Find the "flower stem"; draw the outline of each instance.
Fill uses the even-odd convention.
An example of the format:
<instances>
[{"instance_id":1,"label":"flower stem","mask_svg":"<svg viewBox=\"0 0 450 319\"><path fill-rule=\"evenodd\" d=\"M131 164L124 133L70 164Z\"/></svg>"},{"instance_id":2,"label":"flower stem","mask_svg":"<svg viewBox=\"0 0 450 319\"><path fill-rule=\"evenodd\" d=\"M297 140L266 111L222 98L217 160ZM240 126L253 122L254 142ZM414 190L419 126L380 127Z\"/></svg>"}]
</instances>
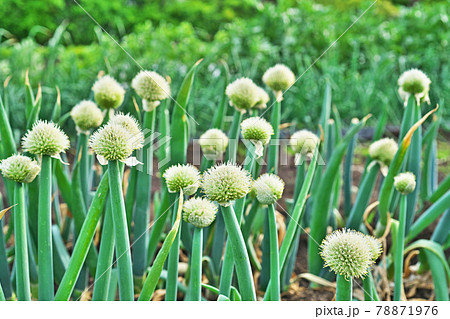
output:
<instances>
[{"instance_id":1,"label":"flower stem","mask_svg":"<svg viewBox=\"0 0 450 319\"><path fill-rule=\"evenodd\" d=\"M239 285L241 291L242 299L246 301L252 301L256 300L255 286L254 285L253 276L249 259L244 240L240 229L239 224L233 209L231 205L226 207L221 207L226 228L228 233L228 237L231 243Z\"/></svg>"},{"instance_id":2,"label":"flower stem","mask_svg":"<svg viewBox=\"0 0 450 319\"><path fill-rule=\"evenodd\" d=\"M116 252L119 275L119 290L120 300L124 301L125 300L130 301L134 300L134 291L132 271L131 256L128 230L126 222L126 215L123 195L122 190L122 184L120 170L118 161L109 161L108 166L112 213L116 243Z\"/></svg>"},{"instance_id":3,"label":"flower stem","mask_svg":"<svg viewBox=\"0 0 450 319\"><path fill-rule=\"evenodd\" d=\"M268 217L269 223L270 249L270 278L271 300L274 301L280 301L280 283L279 262L278 239L277 232L276 219L276 215L274 207L274 203L268 206L269 219Z\"/></svg>"},{"instance_id":4,"label":"flower stem","mask_svg":"<svg viewBox=\"0 0 450 319\"><path fill-rule=\"evenodd\" d=\"M352 278L350 278L346 279L345 276L339 275L338 273L337 278L336 297L336 301L352 301Z\"/></svg>"},{"instance_id":5,"label":"flower stem","mask_svg":"<svg viewBox=\"0 0 450 319\"><path fill-rule=\"evenodd\" d=\"M403 263L404 241L405 229L407 209L407 196L402 196L401 198L399 216L399 223L397 235L395 254L394 273L395 284L394 291L394 301L401 301L401 295L403 276Z\"/></svg>"},{"instance_id":6,"label":"flower stem","mask_svg":"<svg viewBox=\"0 0 450 319\"><path fill-rule=\"evenodd\" d=\"M88 148L88 144L89 136L83 132L78 135L78 149L77 154L78 158L77 159L80 163L80 179L81 189L86 207L88 207L90 202L89 176L89 163Z\"/></svg>"},{"instance_id":7,"label":"flower stem","mask_svg":"<svg viewBox=\"0 0 450 319\"><path fill-rule=\"evenodd\" d=\"M14 217L15 221L14 225L15 241L16 271L16 283L17 297L19 301L30 301L31 299L30 290L29 269L27 241L27 227L26 223L25 200L24 187L23 183L16 183L15 188L15 202L17 205L14 209Z\"/></svg>"},{"instance_id":8,"label":"flower stem","mask_svg":"<svg viewBox=\"0 0 450 319\"><path fill-rule=\"evenodd\" d=\"M201 287L202 267L203 233L203 229L195 227L194 231L192 249L191 263L190 282L189 288L190 290L189 294L190 298L190 301L201 301Z\"/></svg>"},{"instance_id":9,"label":"flower stem","mask_svg":"<svg viewBox=\"0 0 450 319\"><path fill-rule=\"evenodd\" d=\"M1 283L0 284L0 301L5 301L5 298Z\"/></svg>"},{"instance_id":10,"label":"flower stem","mask_svg":"<svg viewBox=\"0 0 450 319\"><path fill-rule=\"evenodd\" d=\"M52 223L51 198L51 194L52 180L51 176L52 168L52 157L45 155L42 158L41 169L39 183L39 195L38 218L38 245L39 279L39 300L52 301L54 297L53 262L52 243L52 233L51 229Z\"/></svg>"}]
</instances>

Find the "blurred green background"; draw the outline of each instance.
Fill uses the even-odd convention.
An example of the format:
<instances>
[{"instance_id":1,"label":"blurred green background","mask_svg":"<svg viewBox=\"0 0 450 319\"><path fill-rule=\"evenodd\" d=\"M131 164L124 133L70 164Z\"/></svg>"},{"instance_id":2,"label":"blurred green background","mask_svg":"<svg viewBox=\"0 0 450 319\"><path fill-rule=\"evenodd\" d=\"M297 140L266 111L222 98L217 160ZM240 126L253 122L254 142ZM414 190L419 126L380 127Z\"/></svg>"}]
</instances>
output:
<instances>
[{"instance_id":1,"label":"blurred green background","mask_svg":"<svg viewBox=\"0 0 450 319\"><path fill-rule=\"evenodd\" d=\"M285 63L299 76L375 1L357 0L302 1L298 0L263 1L259 0L157 0L149 2L142 0L79 0L80 5L122 46L123 50L72 0L3 0L0 15L0 82L12 75L7 90L13 126L22 131L26 125L23 111L25 98L24 79L28 68L32 85L35 90L40 82L43 88L42 117L50 117L56 96L55 85L61 89L64 113L78 102L91 96L90 88L101 70L114 75L128 90L123 110L132 107L130 81L140 68L124 51L125 50L143 67L171 77L174 93L190 66L201 58L205 59L198 74L188 112L194 115L201 126L193 126L195 136L208 128L214 111L220 100L223 89L221 60L228 64L232 79L246 75L262 86L261 77L266 69L276 63ZM450 129L450 110L445 104L449 99L449 72L448 57L450 33L448 26L448 1L379 0L286 94L282 120L303 127L316 128L318 120L325 82L330 81L333 92L333 101L345 123L349 123L352 117L360 117L372 112L375 119L385 107L389 109L389 122L399 124L402 106L397 93L397 79L401 72L413 67L422 69L432 80L430 96L432 104L440 103L446 130Z\"/></svg>"}]
</instances>

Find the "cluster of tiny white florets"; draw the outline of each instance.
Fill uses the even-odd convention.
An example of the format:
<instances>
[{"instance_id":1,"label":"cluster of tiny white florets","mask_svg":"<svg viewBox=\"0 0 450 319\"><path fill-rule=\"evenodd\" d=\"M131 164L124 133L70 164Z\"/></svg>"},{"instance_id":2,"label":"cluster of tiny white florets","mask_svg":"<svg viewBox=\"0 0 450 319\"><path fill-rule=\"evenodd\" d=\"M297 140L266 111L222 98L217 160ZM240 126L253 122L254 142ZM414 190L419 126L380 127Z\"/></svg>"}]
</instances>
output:
<instances>
[{"instance_id":1,"label":"cluster of tiny white florets","mask_svg":"<svg viewBox=\"0 0 450 319\"><path fill-rule=\"evenodd\" d=\"M75 106L71 110L70 114L78 130L85 132L91 129L96 128L102 124L103 118L103 114L99 107L93 102L88 100L83 100Z\"/></svg>"},{"instance_id":2,"label":"cluster of tiny white florets","mask_svg":"<svg viewBox=\"0 0 450 319\"><path fill-rule=\"evenodd\" d=\"M22 140L22 146L24 151L37 155L43 155L56 156L70 147L70 143L66 134L61 130L56 123L39 120L33 126L25 135Z\"/></svg>"},{"instance_id":3,"label":"cluster of tiny white florets","mask_svg":"<svg viewBox=\"0 0 450 319\"><path fill-rule=\"evenodd\" d=\"M263 109L267 107L267 103L269 102L270 98L266 91L262 88L258 86L257 88L258 100L255 105L254 107L258 109Z\"/></svg>"},{"instance_id":4,"label":"cluster of tiny white florets","mask_svg":"<svg viewBox=\"0 0 450 319\"><path fill-rule=\"evenodd\" d=\"M274 91L276 92L285 91L291 87L295 82L295 76L293 72L286 66L282 64L276 64L276 65L268 69L264 74L262 79L264 83Z\"/></svg>"},{"instance_id":5,"label":"cluster of tiny white florets","mask_svg":"<svg viewBox=\"0 0 450 319\"><path fill-rule=\"evenodd\" d=\"M112 161L116 160L123 161L130 157L133 151L133 146L132 138L126 128L117 124L109 123L95 131L89 141L90 146L98 156L102 157L108 161Z\"/></svg>"},{"instance_id":6,"label":"cluster of tiny white florets","mask_svg":"<svg viewBox=\"0 0 450 319\"><path fill-rule=\"evenodd\" d=\"M135 77L132 81L132 87L140 97L148 102L154 102L163 100L169 97L171 92L170 90L170 86L166 79L157 73L152 71L140 71Z\"/></svg>"},{"instance_id":7,"label":"cluster of tiny white florets","mask_svg":"<svg viewBox=\"0 0 450 319\"><path fill-rule=\"evenodd\" d=\"M183 208L183 221L190 223L196 227L201 228L207 227L212 224L215 218L217 211L217 206L211 201L205 198L193 197L184 203Z\"/></svg>"},{"instance_id":8,"label":"cluster of tiny white florets","mask_svg":"<svg viewBox=\"0 0 450 319\"><path fill-rule=\"evenodd\" d=\"M241 130L243 138L249 140L256 142L260 142L265 146L269 141L274 132L272 125L263 118L259 117L250 117L241 122Z\"/></svg>"},{"instance_id":9,"label":"cluster of tiny white florets","mask_svg":"<svg viewBox=\"0 0 450 319\"><path fill-rule=\"evenodd\" d=\"M377 161L384 165L389 166L396 154L398 149L398 145L393 139L389 138L384 138L379 140L372 143L369 148L369 154L372 159Z\"/></svg>"},{"instance_id":10,"label":"cluster of tiny white florets","mask_svg":"<svg viewBox=\"0 0 450 319\"><path fill-rule=\"evenodd\" d=\"M125 91L123 87L112 77L108 75L105 75L94 83L92 89L94 93L94 98L96 102L101 108L106 109L115 109L119 107L122 103L124 99Z\"/></svg>"},{"instance_id":11,"label":"cluster of tiny white florets","mask_svg":"<svg viewBox=\"0 0 450 319\"><path fill-rule=\"evenodd\" d=\"M186 164L182 165L178 164L170 167L164 172L163 176L165 179L169 192L173 193L180 192L181 189L185 195L193 195L197 190L200 184L200 173L198 169L194 166L190 164Z\"/></svg>"},{"instance_id":12,"label":"cluster of tiny white florets","mask_svg":"<svg viewBox=\"0 0 450 319\"><path fill-rule=\"evenodd\" d=\"M40 167L36 161L26 156L15 154L1 161L0 162L0 170L5 178L6 178L19 183L31 183L40 172Z\"/></svg>"},{"instance_id":13,"label":"cluster of tiny white florets","mask_svg":"<svg viewBox=\"0 0 450 319\"><path fill-rule=\"evenodd\" d=\"M284 188L284 182L279 176L272 174L265 173L258 178L254 183L253 188L255 190L257 199L261 204L268 205L273 204L282 197L283 192Z\"/></svg>"},{"instance_id":14,"label":"cluster of tiny white florets","mask_svg":"<svg viewBox=\"0 0 450 319\"><path fill-rule=\"evenodd\" d=\"M423 95L421 97L428 94L430 87L431 81L425 73L420 70L416 69L411 69L402 73L398 80L398 84L402 91L410 94L419 95Z\"/></svg>"},{"instance_id":15,"label":"cluster of tiny white florets","mask_svg":"<svg viewBox=\"0 0 450 319\"><path fill-rule=\"evenodd\" d=\"M249 172L236 165L231 163L219 164L209 169L203 174L202 185L203 191L210 200L216 201L223 206L228 206L234 200L244 197L250 190L252 186L252 179Z\"/></svg>"},{"instance_id":16,"label":"cluster of tiny white florets","mask_svg":"<svg viewBox=\"0 0 450 319\"><path fill-rule=\"evenodd\" d=\"M395 177L394 178L394 186L398 192L399 192L404 195L410 194L411 193L415 190L416 184L416 178L414 174L410 172L403 172L405 173L401 173Z\"/></svg>"},{"instance_id":17,"label":"cluster of tiny white florets","mask_svg":"<svg viewBox=\"0 0 450 319\"><path fill-rule=\"evenodd\" d=\"M228 138L224 132L218 129L208 129L205 133L201 135L198 141L203 153L207 159L214 160L218 159L225 151L227 147L229 142Z\"/></svg>"},{"instance_id":18,"label":"cluster of tiny white florets","mask_svg":"<svg viewBox=\"0 0 450 319\"><path fill-rule=\"evenodd\" d=\"M144 136L139 124L135 118L128 114L118 113L113 115L110 119L109 123L112 124L119 125L123 127L128 131L129 135L129 140L132 145L132 149L139 149L143 147L144 140Z\"/></svg>"},{"instance_id":19,"label":"cluster of tiny white florets","mask_svg":"<svg viewBox=\"0 0 450 319\"><path fill-rule=\"evenodd\" d=\"M289 143L292 148L296 154L312 154L319 143L319 139L317 135L307 130L301 130L294 133L291 137Z\"/></svg>"},{"instance_id":20,"label":"cluster of tiny white florets","mask_svg":"<svg viewBox=\"0 0 450 319\"><path fill-rule=\"evenodd\" d=\"M325 266L330 268L336 273L347 278L357 278L365 276L370 268L374 263L381 253L381 247L374 238L353 230L345 229L341 230L336 230L325 238L321 245L321 255L325 262Z\"/></svg>"},{"instance_id":21,"label":"cluster of tiny white florets","mask_svg":"<svg viewBox=\"0 0 450 319\"><path fill-rule=\"evenodd\" d=\"M258 87L251 79L247 78L239 78L233 82L228 85L226 89L226 94L230 100L230 104L234 106L237 110L241 111L245 111L255 106L261 99L261 93L258 89Z\"/></svg>"}]
</instances>

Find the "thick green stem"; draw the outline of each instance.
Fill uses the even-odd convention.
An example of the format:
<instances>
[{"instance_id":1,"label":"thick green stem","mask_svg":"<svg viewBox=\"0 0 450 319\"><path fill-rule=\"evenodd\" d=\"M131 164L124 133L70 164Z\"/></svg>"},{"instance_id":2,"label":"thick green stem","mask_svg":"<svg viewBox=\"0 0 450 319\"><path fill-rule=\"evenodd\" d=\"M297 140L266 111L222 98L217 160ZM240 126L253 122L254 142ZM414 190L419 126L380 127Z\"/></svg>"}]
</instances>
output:
<instances>
[{"instance_id":1,"label":"thick green stem","mask_svg":"<svg viewBox=\"0 0 450 319\"><path fill-rule=\"evenodd\" d=\"M336 297L336 301L352 301L352 278L344 278L346 277L338 274L337 277Z\"/></svg>"},{"instance_id":2,"label":"thick green stem","mask_svg":"<svg viewBox=\"0 0 450 319\"><path fill-rule=\"evenodd\" d=\"M230 161L234 163L236 162L236 158L239 139L239 135L240 125L243 117L243 113L239 111L236 110L234 114L234 115L231 127L229 131L229 143L226 155L226 161Z\"/></svg>"},{"instance_id":3,"label":"thick green stem","mask_svg":"<svg viewBox=\"0 0 450 319\"><path fill-rule=\"evenodd\" d=\"M52 241L52 233L51 229L52 221L51 200L52 180L52 170L51 166L52 160L51 156L44 155L42 158L41 168L39 184L39 196L38 219L38 253L39 275L39 300L52 301L54 297L53 262Z\"/></svg>"},{"instance_id":4,"label":"thick green stem","mask_svg":"<svg viewBox=\"0 0 450 319\"><path fill-rule=\"evenodd\" d=\"M269 221L269 225L270 247L270 277L271 301L280 301L280 281L279 260L278 239L277 232L276 219L276 215L275 211L274 204L268 205Z\"/></svg>"},{"instance_id":5,"label":"thick green stem","mask_svg":"<svg viewBox=\"0 0 450 319\"><path fill-rule=\"evenodd\" d=\"M119 290L120 300L124 301L125 300L130 301L134 300L134 291L132 271L131 255L128 231L126 220L126 215L123 195L122 192L122 184L118 161L109 161L108 166L109 179L113 221L116 241L116 251L119 276Z\"/></svg>"},{"instance_id":6,"label":"thick green stem","mask_svg":"<svg viewBox=\"0 0 450 319\"><path fill-rule=\"evenodd\" d=\"M223 216L231 245L233 253L239 285L243 301L252 301L256 300L256 296L255 289L251 267L248 255L243 237L240 229L239 224L233 209L232 206L222 207Z\"/></svg>"},{"instance_id":7,"label":"thick green stem","mask_svg":"<svg viewBox=\"0 0 450 319\"><path fill-rule=\"evenodd\" d=\"M17 297L19 301L31 301L30 288L29 269L27 241L27 228L26 221L25 202L24 185L21 183L16 183L15 188L15 202L17 206L14 207L14 217L15 221L14 225L15 241L16 271L16 287Z\"/></svg>"},{"instance_id":8,"label":"thick green stem","mask_svg":"<svg viewBox=\"0 0 450 319\"><path fill-rule=\"evenodd\" d=\"M6 247L4 239L3 228L4 222L3 224L3 219L0 219L0 286L2 286L4 290L5 296L9 299L12 295L12 287L10 275L10 271L8 262L7 257ZM0 197L0 203L1 201L1 195Z\"/></svg>"},{"instance_id":9,"label":"thick green stem","mask_svg":"<svg viewBox=\"0 0 450 319\"><path fill-rule=\"evenodd\" d=\"M363 285L364 295L365 301L373 301L373 291L372 284L373 280L372 275L370 272L362 279Z\"/></svg>"},{"instance_id":10,"label":"thick green stem","mask_svg":"<svg viewBox=\"0 0 450 319\"><path fill-rule=\"evenodd\" d=\"M277 100L274 105L272 111L271 120L271 124L274 130L274 134L269 145L268 152L268 159L267 172L277 174L278 169L279 153L279 136L280 132L279 127L280 127L281 107L281 101Z\"/></svg>"},{"instance_id":11,"label":"thick green stem","mask_svg":"<svg viewBox=\"0 0 450 319\"><path fill-rule=\"evenodd\" d=\"M90 200L89 176L89 171L90 171L89 167L88 144L89 136L83 132L78 135L78 148L79 148L77 153L79 157L78 159L80 163L80 183L84 201L86 208L89 206Z\"/></svg>"},{"instance_id":12,"label":"thick green stem","mask_svg":"<svg viewBox=\"0 0 450 319\"><path fill-rule=\"evenodd\" d=\"M407 197L402 195L401 199L399 217L399 223L396 242L394 272L395 285L394 290L394 301L401 301L401 294L403 279L403 265L404 243L405 229L407 209Z\"/></svg>"},{"instance_id":13,"label":"thick green stem","mask_svg":"<svg viewBox=\"0 0 450 319\"><path fill-rule=\"evenodd\" d=\"M203 229L195 227L194 232L192 247L191 265L190 280L189 290L190 301L201 301L201 290L202 268L203 232Z\"/></svg>"}]
</instances>

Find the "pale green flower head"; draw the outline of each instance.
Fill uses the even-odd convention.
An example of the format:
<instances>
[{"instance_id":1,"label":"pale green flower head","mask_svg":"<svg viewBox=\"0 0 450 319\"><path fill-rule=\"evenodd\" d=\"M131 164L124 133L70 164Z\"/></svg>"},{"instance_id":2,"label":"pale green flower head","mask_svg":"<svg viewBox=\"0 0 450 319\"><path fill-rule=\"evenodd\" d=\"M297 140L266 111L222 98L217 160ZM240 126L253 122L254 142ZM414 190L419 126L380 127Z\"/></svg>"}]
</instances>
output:
<instances>
[{"instance_id":1,"label":"pale green flower head","mask_svg":"<svg viewBox=\"0 0 450 319\"><path fill-rule=\"evenodd\" d=\"M372 159L377 161L381 163L382 165L389 166L396 154L398 150L398 145L393 139L389 138L384 138L379 140L372 143L369 148L369 154Z\"/></svg>"},{"instance_id":2,"label":"pale green flower head","mask_svg":"<svg viewBox=\"0 0 450 319\"><path fill-rule=\"evenodd\" d=\"M163 177L165 178L166 182L169 192L174 193L180 192L181 189L185 195L192 195L196 193L200 184L200 173L198 169L194 166L190 164L184 164L182 165L178 164L170 167L164 172Z\"/></svg>"},{"instance_id":3,"label":"pale green flower head","mask_svg":"<svg viewBox=\"0 0 450 319\"><path fill-rule=\"evenodd\" d=\"M256 142L261 142L264 146L269 142L271 137L274 133L272 125L263 118L259 117L250 117L241 122L241 130L243 138L249 140Z\"/></svg>"},{"instance_id":4,"label":"pale green flower head","mask_svg":"<svg viewBox=\"0 0 450 319\"><path fill-rule=\"evenodd\" d=\"M274 204L278 200L282 197L283 192L284 188L284 182L278 175L265 173L258 178L254 183L253 188L256 192L256 197L261 204L268 205Z\"/></svg>"},{"instance_id":5,"label":"pale green flower head","mask_svg":"<svg viewBox=\"0 0 450 319\"><path fill-rule=\"evenodd\" d=\"M92 89L94 93L94 98L96 102L101 108L106 109L117 109L122 103L124 99L125 91L123 87L112 77L108 75L105 75L94 83Z\"/></svg>"},{"instance_id":6,"label":"pale green flower head","mask_svg":"<svg viewBox=\"0 0 450 319\"><path fill-rule=\"evenodd\" d=\"M301 154L305 155L314 153L316 148L319 143L319 139L317 135L307 130L301 130L294 133L291 137L289 143L293 151L297 154Z\"/></svg>"},{"instance_id":7,"label":"pale green flower head","mask_svg":"<svg viewBox=\"0 0 450 319\"><path fill-rule=\"evenodd\" d=\"M228 145L229 140L226 134L222 131L218 129L208 129L205 133L201 135L198 141L204 155L208 160L215 160L219 159L226 149Z\"/></svg>"},{"instance_id":8,"label":"pale green flower head","mask_svg":"<svg viewBox=\"0 0 450 319\"><path fill-rule=\"evenodd\" d=\"M265 109L267 106L268 101L269 103L270 98L266 91L262 88L258 86L257 89L258 96L258 100L254 107L260 109Z\"/></svg>"},{"instance_id":9,"label":"pale green flower head","mask_svg":"<svg viewBox=\"0 0 450 319\"><path fill-rule=\"evenodd\" d=\"M252 184L252 179L249 172L234 164L230 163L220 164L210 168L203 174L202 182L201 184L204 192L209 199L213 201L217 201L221 206L229 206L232 201L243 197L250 191Z\"/></svg>"},{"instance_id":10,"label":"pale green flower head","mask_svg":"<svg viewBox=\"0 0 450 319\"><path fill-rule=\"evenodd\" d=\"M268 69L264 74L262 79L264 83L274 91L276 92L285 91L291 87L295 82L295 76L293 72L286 66L282 64L276 64L276 65Z\"/></svg>"},{"instance_id":11,"label":"pale green flower head","mask_svg":"<svg viewBox=\"0 0 450 319\"><path fill-rule=\"evenodd\" d=\"M140 71L134 78L132 81L132 86L135 91L146 103L150 103L149 108L153 108L157 106L161 100L167 99L171 93L170 85L166 79L157 73L152 71ZM152 109L148 109L145 111L149 111Z\"/></svg>"},{"instance_id":12,"label":"pale green flower head","mask_svg":"<svg viewBox=\"0 0 450 319\"><path fill-rule=\"evenodd\" d=\"M416 178L414 174L410 172L403 172L405 173L401 173L395 177L394 178L394 186L398 192L399 192L404 195L407 195L411 193L415 190L416 184Z\"/></svg>"},{"instance_id":13,"label":"pale green flower head","mask_svg":"<svg viewBox=\"0 0 450 319\"><path fill-rule=\"evenodd\" d=\"M93 102L87 100L83 100L75 106L71 110L70 114L78 130L83 132L87 132L91 129L97 128L102 124L103 120L103 114L99 107Z\"/></svg>"},{"instance_id":14,"label":"pale green flower head","mask_svg":"<svg viewBox=\"0 0 450 319\"><path fill-rule=\"evenodd\" d=\"M416 69L411 69L402 73L398 80L398 84L403 91L413 95L421 94L425 95L429 92L431 81L425 73L420 70Z\"/></svg>"},{"instance_id":15,"label":"pale green flower head","mask_svg":"<svg viewBox=\"0 0 450 319\"><path fill-rule=\"evenodd\" d=\"M36 161L26 156L15 154L1 161L0 162L0 170L3 176L8 179L14 181L18 183L31 183L40 172L40 167Z\"/></svg>"},{"instance_id":16,"label":"pale green flower head","mask_svg":"<svg viewBox=\"0 0 450 319\"><path fill-rule=\"evenodd\" d=\"M144 139L144 135L137 120L129 114L118 113L113 115L108 123L119 125L125 128L128 132L130 136L130 141L134 150L139 149L143 147Z\"/></svg>"},{"instance_id":17,"label":"pale green flower head","mask_svg":"<svg viewBox=\"0 0 450 319\"><path fill-rule=\"evenodd\" d=\"M24 152L28 152L32 154L40 156L44 155L53 156L57 156L69 148L70 144L69 140L66 134L61 130L56 123L39 120L34 123L32 129L28 131L22 139L22 145Z\"/></svg>"},{"instance_id":18,"label":"pale green flower head","mask_svg":"<svg viewBox=\"0 0 450 319\"><path fill-rule=\"evenodd\" d=\"M125 161L132 154L134 147L133 139L126 128L118 124L108 123L93 133L89 142L90 146L97 155L97 157L103 158L107 161Z\"/></svg>"},{"instance_id":19,"label":"pale green flower head","mask_svg":"<svg viewBox=\"0 0 450 319\"><path fill-rule=\"evenodd\" d=\"M215 218L217 211L217 206L211 201L205 198L193 197L184 203L183 208L183 221L190 223L196 227L201 228L207 227L212 224Z\"/></svg>"},{"instance_id":20,"label":"pale green flower head","mask_svg":"<svg viewBox=\"0 0 450 319\"><path fill-rule=\"evenodd\" d=\"M346 229L341 230L336 230L325 238L321 245L321 255L325 262L325 267L330 267L335 273L348 278L358 278L363 277L367 274L369 269L373 265L375 260L373 247L368 244L367 236L357 231Z\"/></svg>"},{"instance_id":21,"label":"pale green flower head","mask_svg":"<svg viewBox=\"0 0 450 319\"><path fill-rule=\"evenodd\" d=\"M258 87L251 79L247 78L239 78L233 82L228 85L226 89L226 94L230 100L230 104L236 108L239 111L243 112L255 106L259 102L261 93L258 89Z\"/></svg>"},{"instance_id":22,"label":"pale green flower head","mask_svg":"<svg viewBox=\"0 0 450 319\"><path fill-rule=\"evenodd\" d=\"M370 236L366 235L367 244L371 253L373 262L374 261L376 261L381 254L382 252L382 246L379 240L372 236Z\"/></svg>"}]
</instances>

